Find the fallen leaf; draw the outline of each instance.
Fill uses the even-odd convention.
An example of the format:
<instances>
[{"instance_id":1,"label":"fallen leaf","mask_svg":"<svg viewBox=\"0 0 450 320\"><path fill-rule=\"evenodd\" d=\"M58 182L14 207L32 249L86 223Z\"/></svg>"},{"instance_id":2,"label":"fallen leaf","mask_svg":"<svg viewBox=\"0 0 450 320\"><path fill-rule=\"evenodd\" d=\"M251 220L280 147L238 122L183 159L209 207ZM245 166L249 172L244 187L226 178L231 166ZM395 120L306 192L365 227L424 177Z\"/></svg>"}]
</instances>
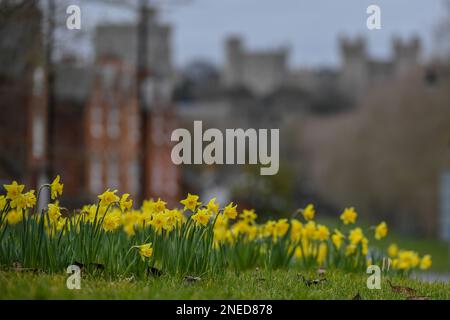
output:
<instances>
[{"instance_id":1,"label":"fallen leaf","mask_svg":"<svg viewBox=\"0 0 450 320\"><path fill-rule=\"evenodd\" d=\"M316 279L306 279L303 275L299 274L298 273L299 278L300 276L301 278L307 287L308 286L317 285L324 281L326 281L326 278Z\"/></svg>"},{"instance_id":2,"label":"fallen leaf","mask_svg":"<svg viewBox=\"0 0 450 320\"><path fill-rule=\"evenodd\" d=\"M392 291L398 293L402 293L410 295L414 295L416 292L416 290L412 288L408 287L402 286L393 285L390 280L387 280L390 286Z\"/></svg>"}]
</instances>

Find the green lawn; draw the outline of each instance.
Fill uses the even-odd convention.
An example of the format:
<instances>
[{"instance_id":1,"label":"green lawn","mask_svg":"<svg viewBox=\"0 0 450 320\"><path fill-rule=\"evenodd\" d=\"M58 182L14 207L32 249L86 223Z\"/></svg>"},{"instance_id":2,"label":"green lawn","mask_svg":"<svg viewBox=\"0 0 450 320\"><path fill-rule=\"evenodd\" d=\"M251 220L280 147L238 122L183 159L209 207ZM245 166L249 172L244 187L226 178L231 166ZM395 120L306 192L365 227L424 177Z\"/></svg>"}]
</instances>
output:
<instances>
[{"instance_id":1,"label":"green lawn","mask_svg":"<svg viewBox=\"0 0 450 320\"><path fill-rule=\"evenodd\" d=\"M367 275L361 274L326 271L326 280L317 285L307 286L300 278L297 271L284 271L280 270L271 273L263 271L250 271L240 274L228 273L223 276L207 278L191 283L179 278L166 276L137 281L129 280L110 281L102 279L81 279L81 290L70 290L66 288L66 275L53 275L7 272L0 272L0 299L352 299L358 292L363 299L406 299L407 294L393 292L388 283L386 277L382 278L382 290L369 290L366 286ZM390 277L394 285L411 287L416 290L415 296L427 296L432 299L450 299L450 283L427 283L405 278ZM307 278L318 278L318 275L304 273Z\"/></svg>"}]
</instances>

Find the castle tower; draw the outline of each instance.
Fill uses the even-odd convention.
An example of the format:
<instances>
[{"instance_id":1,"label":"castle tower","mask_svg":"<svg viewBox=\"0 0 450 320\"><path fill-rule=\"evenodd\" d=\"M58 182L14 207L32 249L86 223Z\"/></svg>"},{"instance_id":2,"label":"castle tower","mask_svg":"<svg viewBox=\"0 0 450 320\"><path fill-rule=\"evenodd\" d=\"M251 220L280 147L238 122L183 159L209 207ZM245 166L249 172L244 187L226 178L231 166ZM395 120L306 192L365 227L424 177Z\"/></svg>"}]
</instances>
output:
<instances>
[{"instance_id":1,"label":"castle tower","mask_svg":"<svg viewBox=\"0 0 450 320\"><path fill-rule=\"evenodd\" d=\"M395 75L398 76L403 74L416 67L419 63L420 53L421 49L421 45L420 41L418 37L414 37L408 41L404 41L396 36L392 41L393 59L395 71Z\"/></svg>"},{"instance_id":2,"label":"castle tower","mask_svg":"<svg viewBox=\"0 0 450 320\"><path fill-rule=\"evenodd\" d=\"M226 87L232 87L240 85L242 81L242 43L239 37L234 36L230 37L226 40L225 49L226 59L224 73L224 78L223 80Z\"/></svg>"},{"instance_id":3,"label":"castle tower","mask_svg":"<svg viewBox=\"0 0 450 320\"><path fill-rule=\"evenodd\" d=\"M358 99L366 90L369 83L369 78L368 59L365 40L361 37L358 37L353 40L346 38L341 38L339 41L341 56L342 71L341 76L342 89L351 97Z\"/></svg>"}]
</instances>

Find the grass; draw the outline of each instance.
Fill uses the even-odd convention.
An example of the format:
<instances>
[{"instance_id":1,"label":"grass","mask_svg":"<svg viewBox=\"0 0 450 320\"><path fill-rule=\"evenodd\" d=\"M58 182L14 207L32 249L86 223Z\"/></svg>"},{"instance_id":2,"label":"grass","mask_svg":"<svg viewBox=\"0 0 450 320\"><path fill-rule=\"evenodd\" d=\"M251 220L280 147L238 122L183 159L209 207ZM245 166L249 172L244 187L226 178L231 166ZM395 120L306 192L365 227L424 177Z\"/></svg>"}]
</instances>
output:
<instances>
[{"instance_id":1,"label":"grass","mask_svg":"<svg viewBox=\"0 0 450 320\"><path fill-rule=\"evenodd\" d=\"M298 271L290 270L269 271L249 271L238 274L228 272L219 278L212 277L203 279L189 284L182 278L167 276L136 281L127 279L115 281L96 278L82 278L80 290L70 290L66 288L66 282L67 276L63 274L52 275L10 272L0 272L0 299L352 299L358 292L363 299L391 299L406 300L407 294L393 292L387 282L387 278L383 276L380 290L369 290L366 285L367 275L363 273L344 273L340 271L328 271L325 275L327 280L317 285L308 286L299 278ZM450 299L450 283L437 282L433 283L428 283L408 278L388 277L394 285L406 286L417 290L416 296L427 296L431 299ZM317 275L304 273L307 278L315 278Z\"/></svg>"}]
</instances>

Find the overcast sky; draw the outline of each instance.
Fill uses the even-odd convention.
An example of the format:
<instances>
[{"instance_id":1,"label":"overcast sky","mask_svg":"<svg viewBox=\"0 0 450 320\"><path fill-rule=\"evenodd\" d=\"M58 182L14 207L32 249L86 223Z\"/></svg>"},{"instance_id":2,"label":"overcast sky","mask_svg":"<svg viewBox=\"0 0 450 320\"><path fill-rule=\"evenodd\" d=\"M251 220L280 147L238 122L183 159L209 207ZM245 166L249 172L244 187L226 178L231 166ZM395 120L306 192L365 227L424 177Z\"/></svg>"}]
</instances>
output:
<instances>
[{"instance_id":1,"label":"overcast sky","mask_svg":"<svg viewBox=\"0 0 450 320\"><path fill-rule=\"evenodd\" d=\"M443 15L442 0L307 0L174 0L176 5L161 4L161 18L173 26L173 57L177 65L183 65L197 58L205 58L219 65L223 60L223 41L228 34L240 34L250 49L263 49L286 45L291 48L290 63L295 66L336 65L339 61L337 46L337 37L341 34L353 36L360 34L367 38L370 53L381 58L389 56L392 36L397 34L403 37L410 37L415 34L422 38L427 56L434 46L432 35L435 24ZM130 11L116 9L105 9L95 5L84 5L90 1L83 1L83 19L91 24L104 20L129 20L134 18ZM382 30L369 31L366 27L366 7L371 4L378 4L381 8ZM162 1L166 3L172 0Z\"/></svg>"}]
</instances>

